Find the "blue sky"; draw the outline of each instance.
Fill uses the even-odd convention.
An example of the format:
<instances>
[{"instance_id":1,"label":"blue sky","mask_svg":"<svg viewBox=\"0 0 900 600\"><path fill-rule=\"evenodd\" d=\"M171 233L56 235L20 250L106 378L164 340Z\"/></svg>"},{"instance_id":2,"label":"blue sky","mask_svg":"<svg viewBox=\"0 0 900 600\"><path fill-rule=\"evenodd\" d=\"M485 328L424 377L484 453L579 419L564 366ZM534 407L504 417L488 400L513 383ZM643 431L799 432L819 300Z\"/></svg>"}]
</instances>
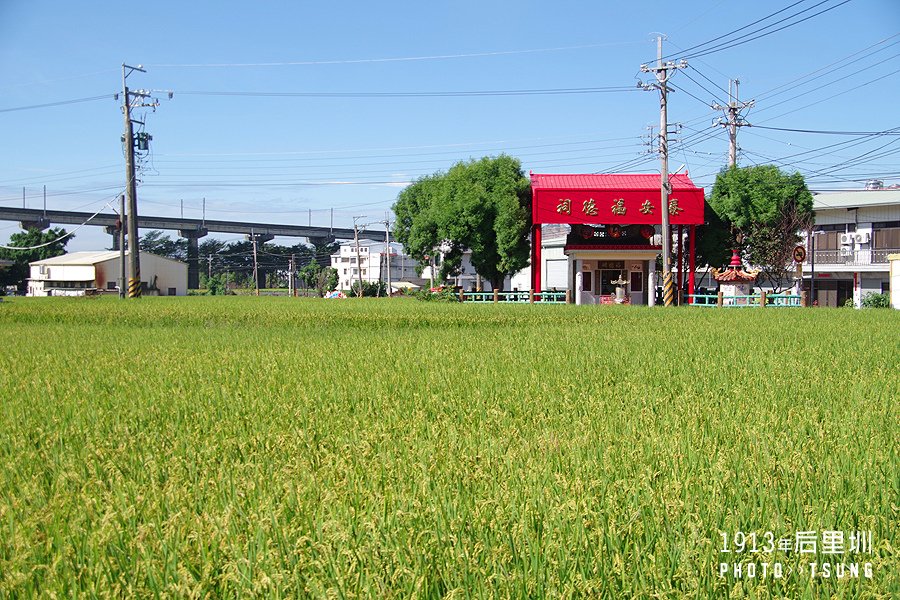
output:
<instances>
[{"instance_id":1,"label":"blue sky","mask_svg":"<svg viewBox=\"0 0 900 600\"><path fill-rule=\"evenodd\" d=\"M521 159L526 172L658 172L658 160L644 144L648 125L659 126L658 94L637 90L640 64L655 60L657 32L666 34L665 53L675 60L700 45L796 3L794 7L739 33L744 34L806 9L780 26L831 8L809 20L734 47L722 38L723 48L689 59L689 68L673 75L668 121L684 126L672 144L670 170L685 165L695 182L709 189L728 156L726 131L711 124L719 114L707 104L727 101L728 78L740 78L740 100L757 100L739 134L740 165L772 163L804 173L812 189L860 188L868 177L900 184L900 136L825 135L762 128L876 133L900 126L895 109L900 90L900 3L895 0L783 0L753 4L718 1L604 3L556 2L173 2L161 0L145 5L88 1L2 0L0 10L0 206L21 206L23 186L28 207L40 207L45 184L50 209L100 210L124 189L121 104L112 98L121 88L121 63L145 65L147 72L130 75L129 87L159 90L160 106L144 119L153 142L142 172L139 199L141 214L176 215L199 217L204 197L207 218L328 225L333 208L336 227L351 224L353 214L381 221L405 183L466 159L505 152ZM68 246L72 250L106 248L111 242L98 228L85 227ZM100 96L104 98L20 111L24 107ZM15 223L0 222L0 242L19 229ZM520 94L521 90L584 90L588 92ZM504 95L432 95L486 90ZM431 95L381 97L395 93L426 93Z\"/></svg>"}]
</instances>

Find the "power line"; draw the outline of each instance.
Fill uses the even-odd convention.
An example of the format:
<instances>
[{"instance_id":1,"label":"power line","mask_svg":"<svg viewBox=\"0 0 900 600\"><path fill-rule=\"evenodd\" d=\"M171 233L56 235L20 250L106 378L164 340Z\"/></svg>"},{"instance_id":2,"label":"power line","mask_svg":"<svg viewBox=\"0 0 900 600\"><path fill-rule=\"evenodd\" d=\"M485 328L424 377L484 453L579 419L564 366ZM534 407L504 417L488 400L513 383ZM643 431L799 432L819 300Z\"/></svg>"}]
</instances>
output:
<instances>
[{"instance_id":1,"label":"power line","mask_svg":"<svg viewBox=\"0 0 900 600\"><path fill-rule=\"evenodd\" d=\"M806 1L807 0L800 0L786 7L753 22L734 30L681 51L682 55L698 49L717 41L728 37L743 30L765 21ZM663 60L674 58L675 54L671 54L663 57Z\"/></svg>"},{"instance_id":2,"label":"power line","mask_svg":"<svg viewBox=\"0 0 900 600\"><path fill-rule=\"evenodd\" d=\"M554 47L531 49L436 55L350 59L320 60L290 61L259 63L223 63L165 64L149 65L155 68L239 68L262 67L303 66L335 65L402 62L407 62L500 56L549 52L631 45L643 42L619 42L617 43L601 43Z\"/></svg>"},{"instance_id":3,"label":"power line","mask_svg":"<svg viewBox=\"0 0 900 600\"><path fill-rule=\"evenodd\" d=\"M0 109L0 113L29 110L43 108L60 106L64 105L94 101L104 99L115 99L115 94L105 94L103 95L73 99L59 101L55 102L8 108Z\"/></svg>"},{"instance_id":4,"label":"power line","mask_svg":"<svg viewBox=\"0 0 900 600\"><path fill-rule=\"evenodd\" d=\"M752 125L756 129L761 129L781 131L801 133L814 134L841 135L860 136L900 135L900 131L897 131L898 128L880 131L844 131L798 129L773 127L768 126Z\"/></svg>"},{"instance_id":5,"label":"power line","mask_svg":"<svg viewBox=\"0 0 900 600\"><path fill-rule=\"evenodd\" d=\"M446 91L424 92L374 92L370 91L348 92L275 92L253 91L180 91L178 95L255 97L296 97L319 98L408 98L431 97L471 97L504 96L551 95L586 94L605 93L632 92L640 91L631 86L612 86L610 87L564 88L506 90Z\"/></svg>"},{"instance_id":6,"label":"power line","mask_svg":"<svg viewBox=\"0 0 900 600\"><path fill-rule=\"evenodd\" d=\"M885 78L900 73L900 69L897 70L872 80L858 85L853 88L832 95L817 101L783 113L771 118L764 122L772 121L779 118L835 98L842 95L855 91L861 88L883 80ZM772 108L777 105L772 105L756 112L760 112ZM829 83L819 87L825 87ZM836 83L836 81L830 83Z\"/></svg>"},{"instance_id":7,"label":"power line","mask_svg":"<svg viewBox=\"0 0 900 600\"><path fill-rule=\"evenodd\" d=\"M838 67L838 65L865 52L899 36L899 33L875 43L840 59L806 74L798 77L788 82L757 95L757 99L762 99L773 95L777 96L789 90L778 91L788 87L794 88L798 85L804 85L809 82L799 83L826 71L831 72L842 69L900 43L900 39L884 47L864 55ZM831 67L837 67L835 70Z\"/></svg>"},{"instance_id":8,"label":"power line","mask_svg":"<svg viewBox=\"0 0 900 600\"><path fill-rule=\"evenodd\" d=\"M850 2L852 0L844 0L838 4L824 9L811 15L769 31L764 31L768 28L781 23L824 4L831 0L822 0L822 1L808 8L798 12L774 23L753 31L734 39L687 55L682 58L688 60L733 48L770 35L788 28L799 24L830 11ZM754 37L747 37L759 33L761 34Z\"/></svg>"}]
</instances>

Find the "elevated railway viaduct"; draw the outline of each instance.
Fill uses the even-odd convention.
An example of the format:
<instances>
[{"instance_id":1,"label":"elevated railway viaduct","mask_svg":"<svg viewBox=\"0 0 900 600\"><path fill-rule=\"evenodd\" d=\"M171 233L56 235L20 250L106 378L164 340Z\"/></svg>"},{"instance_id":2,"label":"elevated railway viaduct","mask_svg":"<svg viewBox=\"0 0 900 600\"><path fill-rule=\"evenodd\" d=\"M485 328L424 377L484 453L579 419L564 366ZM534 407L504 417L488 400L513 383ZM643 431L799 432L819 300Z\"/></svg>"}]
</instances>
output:
<instances>
[{"instance_id":1,"label":"elevated railway viaduct","mask_svg":"<svg viewBox=\"0 0 900 600\"><path fill-rule=\"evenodd\" d=\"M255 240L260 243L272 240L277 236L307 238L311 244L319 244L338 239L354 239L354 230L349 228L321 227L267 223L150 216L138 215L138 229L177 231L179 236L187 239L188 287L192 289L199 287L199 239L211 233L244 234L248 240ZM103 227L113 237L112 249L118 249L118 226L123 225L118 214L101 212L92 218L92 213L70 211L0 207L0 220L19 222L22 229L35 228L43 231L52 224L65 225L87 225ZM384 233L375 231L360 231L358 237L380 241L384 239Z\"/></svg>"}]
</instances>

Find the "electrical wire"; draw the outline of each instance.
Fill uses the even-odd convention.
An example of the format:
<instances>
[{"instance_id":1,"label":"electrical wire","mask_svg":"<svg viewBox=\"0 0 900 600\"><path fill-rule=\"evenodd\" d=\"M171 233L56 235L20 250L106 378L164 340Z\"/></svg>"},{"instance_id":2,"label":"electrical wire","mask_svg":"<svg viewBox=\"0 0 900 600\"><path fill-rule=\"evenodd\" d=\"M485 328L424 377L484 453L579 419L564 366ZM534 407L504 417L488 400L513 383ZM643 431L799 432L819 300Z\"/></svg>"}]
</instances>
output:
<instances>
[{"instance_id":1,"label":"electrical wire","mask_svg":"<svg viewBox=\"0 0 900 600\"><path fill-rule=\"evenodd\" d=\"M290 61L259 63L249 63L165 64L148 65L151 68L237 68L260 67L305 66L336 65L423 61L500 56L551 52L632 45L644 42L614 42L531 49L452 54L399 57L390 57L353 59Z\"/></svg>"},{"instance_id":2,"label":"electrical wire","mask_svg":"<svg viewBox=\"0 0 900 600\"><path fill-rule=\"evenodd\" d=\"M775 23L766 26L729 41L681 57L685 60L693 59L736 47L754 41L799 24L844 5L852 0L846 0L808 16L798 20L768 31L766 29L818 7L830 1L831 0L822 0L822 1L808 8L798 12ZM747 37L757 33L761 34L754 37Z\"/></svg>"},{"instance_id":3,"label":"electrical wire","mask_svg":"<svg viewBox=\"0 0 900 600\"><path fill-rule=\"evenodd\" d=\"M8 108L0 109L0 113L20 111L59 106L94 101L104 99L110 99L114 98L114 94L105 94L103 95L59 101L55 102Z\"/></svg>"},{"instance_id":4,"label":"electrical wire","mask_svg":"<svg viewBox=\"0 0 900 600\"><path fill-rule=\"evenodd\" d=\"M763 22L800 4L801 4L807 0L800 0L790 5L753 22L734 30L693 46L681 51L682 54L696 50L708 45ZM673 58L675 55L671 54L663 57L664 60Z\"/></svg>"},{"instance_id":5,"label":"electrical wire","mask_svg":"<svg viewBox=\"0 0 900 600\"><path fill-rule=\"evenodd\" d=\"M419 92L373 92L369 91L353 92L273 92L251 91L180 91L179 95L257 97L296 97L319 98L408 98L431 97L469 97L502 96L555 95L636 92L641 90L632 86L613 86L612 87L562 88L505 90L453 91Z\"/></svg>"},{"instance_id":6,"label":"electrical wire","mask_svg":"<svg viewBox=\"0 0 900 600\"><path fill-rule=\"evenodd\" d=\"M900 131L896 128L880 131L845 131L823 130L813 130L803 129L783 128L757 125L753 125L754 128L761 129L799 133L837 135L862 136L900 135Z\"/></svg>"}]
</instances>

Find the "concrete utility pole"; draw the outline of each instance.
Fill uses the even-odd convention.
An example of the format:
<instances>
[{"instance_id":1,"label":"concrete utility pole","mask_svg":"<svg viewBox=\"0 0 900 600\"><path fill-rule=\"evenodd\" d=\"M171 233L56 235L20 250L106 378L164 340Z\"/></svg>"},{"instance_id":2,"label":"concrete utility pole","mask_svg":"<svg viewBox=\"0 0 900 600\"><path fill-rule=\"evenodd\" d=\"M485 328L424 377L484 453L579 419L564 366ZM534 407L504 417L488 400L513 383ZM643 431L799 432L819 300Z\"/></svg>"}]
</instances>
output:
<instances>
[{"instance_id":1,"label":"concrete utility pole","mask_svg":"<svg viewBox=\"0 0 900 600\"><path fill-rule=\"evenodd\" d=\"M674 293L670 260L670 252L671 238L669 220L669 196L671 185L669 181L668 164L667 83L673 71L687 67L687 62L683 60L676 63L672 61L662 62L662 48L663 36L658 36L657 40L658 54L656 66L640 65L641 72L654 72L657 80L655 84L641 85L644 89L657 89L660 93L660 118L659 149L661 164L661 192L662 238L663 286L664 306L671 306L674 301Z\"/></svg>"},{"instance_id":2,"label":"concrete utility pole","mask_svg":"<svg viewBox=\"0 0 900 600\"><path fill-rule=\"evenodd\" d=\"M131 113L133 98L137 101L134 107L141 108L155 108L159 104L154 100L148 103L143 100L150 96L149 92L142 90L130 90L127 85L127 77L135 71L146 72L141 65L134 67L122 63L123 109L125 127L124 138L126 162L126 191L128 199L128 216L127 220L130 263L130 276L128 282L128 298L141 298L141 281L139 251L136 179L135 152L135 140ZM145 152L149 147L150 136L141 132L140 146Z\"/></svg>"},{"instance_id":3,"label":"concrete utility pole","mask_svg":"<svg viewBox=\"0 0 900 600\"><path fill-rule=\"evenodd\" d=\"M126 299L126 287L125 289L126 276L125 231L126 227L125 206L125 195L120 195L120 217L118 234L120 255L120 264L119 291L119 299Z\"/></svg>"},{"instance_id":4,"label":"concrete utility pole","mask_svg":"<svg viewBox=\"0 0 900 600\"><path fill-rule=\"evenodd\" d=\"M727 106L723 106L715 103L710 106L715 110L721 110L725 112L725 117L713 121L713 125L719 125L728 129L729 137L729 167L734 168L737 164L737 128L743 126L751 125L741 117L740 111L744 109L753 107L755 103L754 100L744 103L739 102L738 98L739 94L739 80L729 80L729 102ZM734 92L732 95L732 86L733 85Z\"/></svg>"},{"instance_id":5,"label":"concrete utility pole","mask_svg":"<svg viewBox=\"0 0 900 600\"><path fill-rule=\"evenodd\" d=\"M295 297L296 295L295 273L296 265L296 258L295 254L292 254L290 259L289 272L288 284L289 292L289 297Z\"/></svg>"},{"instance_id":6,"label":"concrete utility pole","mask_svg":"<svg viewBox=\"0 0 900 600\"><path fill-rule=\"evenodd\" d=\"M127 75L136 70L146 72L140 67L129 67L123 63L122 68L123 98L123 107L125 130L124 136L126 164L126 191L128 199L128 216L127 220L130 261L130 276L128 282L128 298L141 298L141 280L138 241L136 184L133 123L131 117L131 94L127 86Z\"/></svg>"},{"instance_id":7,"label":"concrete utility pole","mask_svg":"<svg viewBox=\"0 0 900 600\"><path fill-rule=\"evenodd\" d=\"M358 275L358 286L357 297L361 298L363 294L362 279L360 257L359 233L357 223L358 219L365 218L364 216L353 216L354 226L354 238L356 253L356 264Z\"/></svg>"},{"instance_id":8,"label":"concrete utility pole","mask_svg":"<svg viewBox=\"0 0 900 600\"><path fill-rule=\"evenodd\" d=\"M387 277L387 297L390 298L392 290L391 271L391 257L390 234L390 221L386 218L384 222L385 228L386 263Z\"/></svg>"},{"instance_id":9,"label":"concrete utility pole","mask_svg":"<svg viewBox=\"0 0 900 600\"><path fill-rule=\"evenodd\" d=\"M257 238L252 229L251 230L251 234L253 246L253 275L255 286L255 295L258 296L260 295L259 288L258 271L257 250Z\"/></svg>"}]
</instances>

